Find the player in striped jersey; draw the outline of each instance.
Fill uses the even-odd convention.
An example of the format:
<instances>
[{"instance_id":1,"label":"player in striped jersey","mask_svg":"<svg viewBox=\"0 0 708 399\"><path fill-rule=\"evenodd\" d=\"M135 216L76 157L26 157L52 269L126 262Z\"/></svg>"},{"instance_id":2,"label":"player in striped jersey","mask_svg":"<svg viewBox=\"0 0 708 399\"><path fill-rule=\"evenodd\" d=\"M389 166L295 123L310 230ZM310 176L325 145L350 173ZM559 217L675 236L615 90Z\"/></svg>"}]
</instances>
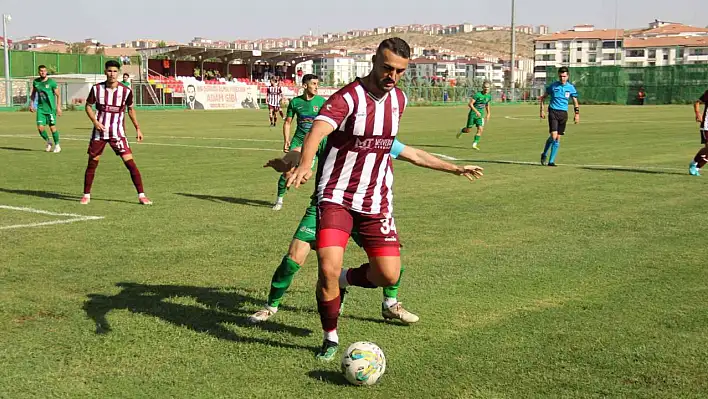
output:
<instances>
[{"instance_id":1,"label":"player in striped jersey","mask_svg":"<svg viewBox=\"0 0 708 399\"><path fill-rule=\"evenodd\" d=\"M271 78L270 82L271 86L267 87L266 103L267 103L269 110L270 126L272 127L276 126L277 122L277 117L276 113L280 114L280 118L284 118L284 116L281 107L281 103L283 98L282 93L282 89L280 86L280 82L275 78Z\"/></svg>"},{"instance_id":2,"label":"player in striped jersey","mask_svg":"<svg viewBox=\"0 0 708 399\"><path fill-rule=\"evenodd\" d=\"M410 56L410 46L400 38L390 38L381 42L373 59L374 66L370 74L349 84L330 97L316 119L304 142L300 164L287 181L287 185L298 187L312 176L311 166L319 144L327 136L328 142L317 171L318 219L316 236L319 268L317 292L318 307L324 334L322 347L316 355L318 359L328 361L335 357L338 347L337 323L341 298L340 290L350 285L370 288L391 286L399 279L401 267L398 236L393 215L393 204L391 159L400 119L407 103L406 95L395 86L407 69ZM370 262L356 269L342 270L344 251L353 228L357 230ZM481 168L474 166L451 166L448 172L466 176L471 180L481 176Z\"/></svg>"},{"instance_id":3,"label":"player in striped jersey","mask_svg":"<svg viewBox=\"0 0 708 399\"><path fill-rule=\"evenodd\" d=\"M84 194L81 200L81 204L88 204L90 200L90 193L99 159L106 145L110 145L116 155L120 156L129 172L138 193L139 203L145 205L153 204L144 193L141 175L136 165L125 134L124 124L126 108L136 131L138 143L143 140L143 135L140 129L134 107L132 90L118 81L120 65L116 60L110 60L105 63L106 81L95 85L91 89L86 102L85 110L94 127L88 149L88 164L85 172L84 187Z\"/></svg>"}]
</instances>

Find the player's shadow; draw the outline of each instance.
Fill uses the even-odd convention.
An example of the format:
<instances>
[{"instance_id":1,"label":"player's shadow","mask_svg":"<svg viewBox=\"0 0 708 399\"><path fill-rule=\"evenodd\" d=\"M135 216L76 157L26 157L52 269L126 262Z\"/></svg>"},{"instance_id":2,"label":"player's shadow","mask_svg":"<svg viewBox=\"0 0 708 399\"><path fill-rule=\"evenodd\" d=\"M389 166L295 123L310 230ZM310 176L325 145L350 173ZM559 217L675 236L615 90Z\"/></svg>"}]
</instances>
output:
<instances>
[{"instance_id":1,"label":"player's shadow","mask_svg":"<svg viewBox=\"0 0 708 399\"><path fill-rule=\"evenodd\" d=\"M682 173L674 171L654 170L641 169L631 168L619 168L597 167L581 167L581 169L593 171L601 171L620 172L624 172L646 174L653 174L676 175L689 175L686 173Z\"/></svg>"},{"instance_id":2,"label":"player's shadow","mask_svg":"<svg viewBox=\"0 0 708 399\"><path fill-rule=\"evenodd\" d=\"M222 202L243 205L258 207L271 207L273 203L261 200L255 200L242 198L223 196L205 195L201 194L181 193L174 193L177 195L193 198L214 202Z\"/></svg>"},{"instance_id":3,"label":"player's shadow","mask_svg":"<svg viewBox=\"0 0 708 399\"><path fill-rule=\"evenodd\" d=\"M329 370L314 370L307 373L307 376L313 379L335 385L344 386L350 385L347 381L343 374L340 372Z\"/></svg>"},{"instance_id":4,"label":"player's shadow","mask_svg":"<svg viewBox=\"0 0 708 399\"><path fill-rule=\"evenodd\" d=\"M26 148L12 147L6 147L2 146L1 148L0 146L0 150L15 151L30 152L36 150Z\"/></svg>"},{"instance_id":5,"label":"player's shadow","mask_svg":"<svg viewBox=\"0 0 708 399\"><path fill-rule=\"evenodd\" d=\"M118 294L111 296L99 294L89 294L83 308L87 316L95 322L96 334L108 334L113 330L106 316L113 310L127 310L133 313L156 317L175 325L188 328L194 331L208 334L217 338L235 342L256 343L278 347L314 351L318 348L260 338L243 336L228 328L228 324L233 324L239 327L255 328L274 333L285 333L298 337L309 336L313 331L270 321L256 324L249 323L248 316L256 305L261 306L263 301L232 290L227 292L222 288L173 285L152 285L127 282L116 283L122 290ZM299 309L280 305L282 309L298 310Z\"/></svg>"},{"instance_id":6,"label":"player's shadow","mask_svg":"<svg viewBox=\"0 0 708 399\"><path fill-rule=\"evenodd\" d=\"M82 197L78 195L55 192L38 190L9 189L4 188L0 188L0 192L19 195L32 196L41 198L54 199L73 202L78 202ZM133 204L137 202L133 202L122 200L92 198L92 202L93 201L120 202Z\"/></svg>"}]
</instances>

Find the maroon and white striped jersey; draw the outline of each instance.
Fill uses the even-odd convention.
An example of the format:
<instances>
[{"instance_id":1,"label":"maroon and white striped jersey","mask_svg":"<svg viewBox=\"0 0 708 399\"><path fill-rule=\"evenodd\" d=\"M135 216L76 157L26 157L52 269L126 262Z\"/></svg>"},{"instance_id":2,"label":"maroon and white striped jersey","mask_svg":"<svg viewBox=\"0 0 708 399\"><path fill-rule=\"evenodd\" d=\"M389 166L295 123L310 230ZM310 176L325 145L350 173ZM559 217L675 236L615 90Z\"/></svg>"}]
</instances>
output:
<instances>
[{"instance_id":1,"label":"maroon and white striped jersey","mask_svg":"<svg viewBox=\"0 0 708 399\"><path fill-rule=\"evenodd\" d=\"M359 213L369 214L392 213L392 192L393 178L390 151L399 128L399 122L407 104L407 98L400 89L395 88L378 101L371 95L358 79L336 92L328 99L315 119L329 123L336 130L328 136L326 148L318 161L317 186L318 201L336 203Z\"/></svg>"},{"instance_id":2,"label":"maroon and white striped jersey","mask_svg":"<svg viewBox=\"0 0 708 399\"><path fill-rule=\"evenodd\" d=\"M133 97L132 90L126 86L119 83L116 88L112 89L106 86L106 81L93 86L86 100L87 104L96 105L96 119L106 128L102 133L94 127L92 135L92 140L100 140L119 139L125 137L124 121L126 108L133 105Z\"/></svg>"},{"instance_id":3,"label":"maroon and white striped jersey","mask_svg":"<svg viewBox=\"0 0 708 399\"><path fill-rule=\"evenodd\" d=\"M278 86L268 86L267 89L266 101L268 105L275 107L280 107L282 98L282 88Z\"/></svg>"},{"instance_id":4,"label":"maroon and white striped jersey","mask_svg":"<svg viewBox=\"0 0 708 399\"><path fill-rule=\"evenodd\" d=\"M706 90L703 95L698 100L704 104L705 104L704 110L702 118L702 121L700 125L700 129L704 131L708 131L708 90Z\"/></svg>"}]
</instances>

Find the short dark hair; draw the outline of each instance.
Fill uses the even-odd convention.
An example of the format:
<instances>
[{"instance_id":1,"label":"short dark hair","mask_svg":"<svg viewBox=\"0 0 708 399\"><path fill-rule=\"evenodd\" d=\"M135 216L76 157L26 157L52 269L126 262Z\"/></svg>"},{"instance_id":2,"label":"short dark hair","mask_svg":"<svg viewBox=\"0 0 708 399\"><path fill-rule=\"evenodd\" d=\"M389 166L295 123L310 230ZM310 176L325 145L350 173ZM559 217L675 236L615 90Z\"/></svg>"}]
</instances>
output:
<instances>
[{"instance_id":1,"label":"short dark hair","mask_svg":"<svg viewBox=\"0 0 708 399\"><path fill-rule=\"evenodd\" d=\"M110 67L115 67L119 69L120 69L120 64L118 61L114 60L108 60L105 64L105 69L107 69Z\"/></svg>"},{"instance_id":2,"label":"short dark hair","mask_svg":"<svg viewBox=\"0 0 708 399\"><path fill-rule=\"evenodd\" d=\"M305 74L302 78L302 84L307 84L309 81L314 80L318 80L319 78L317 75L313 74Z\"/></svg>"},{"instance_id":3,"label":"short dark hair","mask_svg":"<svg viewBox=\"0 0 708 399\"><path fill-rule=\"evenodd\" d=\"M568 67L561 67L560 69L559 67L558 74L566 73L569 73L569 71Z\"/></svg>"},{"instance_id":4,"label":"short dark hair","mask_svg":"<svg viewBox=\"0 0 708 399\"><path fill-rule=\"evenodd\" d=\"M127 77L126 76L130 77L129 72L128 74L127 72L123 74L123 77Z\"/></svg>"},{"instance_id":5,"label":"short dark hair","mask_svg":"<svg viewBox=\"0 0 708 399\"><path fill-rule=\"evenodd\" d=\"M377 54L382 54L383 50L387 49L391 51L397 55L406 59L410 59L410 47L407 42L402 39L398 37L393 37L384 40L380 43L377 49Z\"/></svg>"},{"instance_id":6,"label":"short dark hair","mask_svg":"<svg viewBox=\"0 0 708 399\"><path fill-rule=\"evenodd\" d=\"M38 70L43 69L47 69L47 67L43 64L38 66Z\"/></svg>"}]
</instances>

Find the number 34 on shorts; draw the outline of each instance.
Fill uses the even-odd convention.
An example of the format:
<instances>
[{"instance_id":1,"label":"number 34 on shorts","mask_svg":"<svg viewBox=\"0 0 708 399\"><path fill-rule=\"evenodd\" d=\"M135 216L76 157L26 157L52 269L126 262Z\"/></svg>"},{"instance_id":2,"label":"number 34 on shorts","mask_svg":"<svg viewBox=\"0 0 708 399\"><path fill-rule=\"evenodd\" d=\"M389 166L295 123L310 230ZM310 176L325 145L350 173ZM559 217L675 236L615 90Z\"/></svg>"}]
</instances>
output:
<instances>
[{"instance_id":1,"label":"number 34 on shorts","mask_svg":"<svg viewBox=\"0 0 708 399\"><path fill-rule=\"evenodd\" d=\"M384 214L384 218L380 220L380 221L382 225L380 229L381 233L385 235L388 235L392 231L396 233L397 233L396 227L395 225L395 221L392 215L390 214Z\"/></svg>"}]
</instances>

